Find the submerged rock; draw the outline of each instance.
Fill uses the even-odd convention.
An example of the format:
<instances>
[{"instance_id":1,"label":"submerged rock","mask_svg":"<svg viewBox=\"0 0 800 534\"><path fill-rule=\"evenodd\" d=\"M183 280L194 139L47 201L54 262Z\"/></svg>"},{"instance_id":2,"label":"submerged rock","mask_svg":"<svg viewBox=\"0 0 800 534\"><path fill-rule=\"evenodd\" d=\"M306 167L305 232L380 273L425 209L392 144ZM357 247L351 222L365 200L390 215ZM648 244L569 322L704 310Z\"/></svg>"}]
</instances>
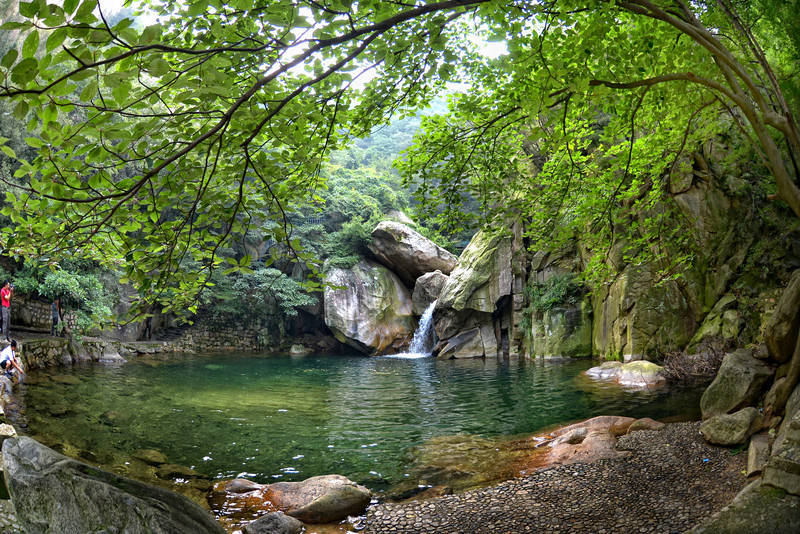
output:
<instances>
[{"instance_id":1,"label":"submerged rock","mask_svg":"<svg viewBox=\"0 0 800 534\"><path fill-rule=\"evenodd\" d=\"M181 495L107 472L61 455L28 437L8 438L2 445L3 466L8 487L19 520L26 532L51 534L105 532L124 532L128 534L202 534L206 533L225 534L224 530L209 513Z\"/></svg>"},{"instance_id":2,"label":"submerged rock","mask_svg":"<svg viewBox=\"0 0 800 534\"><path fill-rule=\"evenodd\" d=\"M151 449L142 449L135 451L132 455L132 457L140 460L148 464L153 465L159 465L167 463L168 459L163 453L157 450Z\"/></svg>"},{"instance_id":3,"label":"submerged rock","mask_svg":"<svg viewBox=\"0 0 800 534\"><path fill-rule=\"evenodd\" d=\"M303 529L303 524L299 520L280 512L272 512L243 527L243 534L300 534Z\"/></svg>"}]
</instances>

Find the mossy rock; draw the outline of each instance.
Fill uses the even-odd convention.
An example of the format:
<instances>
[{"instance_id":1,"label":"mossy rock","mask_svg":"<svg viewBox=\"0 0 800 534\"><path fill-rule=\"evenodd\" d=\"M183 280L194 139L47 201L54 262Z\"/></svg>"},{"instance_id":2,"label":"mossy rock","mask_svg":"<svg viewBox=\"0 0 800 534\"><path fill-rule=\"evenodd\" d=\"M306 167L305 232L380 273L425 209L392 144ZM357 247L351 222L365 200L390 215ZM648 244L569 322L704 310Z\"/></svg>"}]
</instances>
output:
<instances>
[{"instance_id":1,"label":"mossy rock","mask_svg":"<svg viewBox=\"0 0 800 534\"><path fill-rule=\"evenodd\" d=\"M800 531L800 497L788 494L781 490L768 486L756 481L743 489L730 504L697 527L691 530L689 534L739 534L750 533L795 534Z\"/></svg>"}]
</instances>

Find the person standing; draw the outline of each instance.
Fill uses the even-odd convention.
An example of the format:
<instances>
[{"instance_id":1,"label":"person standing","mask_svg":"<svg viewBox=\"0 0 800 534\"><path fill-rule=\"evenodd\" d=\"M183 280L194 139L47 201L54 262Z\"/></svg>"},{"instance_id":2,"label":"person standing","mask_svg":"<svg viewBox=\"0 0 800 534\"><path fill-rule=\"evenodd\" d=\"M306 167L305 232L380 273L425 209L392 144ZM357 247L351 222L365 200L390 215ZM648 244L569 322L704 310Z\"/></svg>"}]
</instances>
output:
<instances>
[{"instance_id":1,"label":"person standing","mask_svg":"<svg viewBox=\"0 0 800 534\"><path fill-rule=\"evenodd\" d=\"M61 315L60 298L56 297L53 301L51 305L52 319L51 336L55 336L58 325L61 320Z\"/></svg>"},{"instance_id":2,"label":"person standing","mask_svg":"<svg viewBox=\"0 0 800 534\"><path fill-rule=\"evenodd\" d=\"M10 341L10 311L11 299L13 296L13 287L7 279L3 284L2 289L0 289L0 307L2 311L2 334L6 341Z\"/></svg>"}]
</instances>

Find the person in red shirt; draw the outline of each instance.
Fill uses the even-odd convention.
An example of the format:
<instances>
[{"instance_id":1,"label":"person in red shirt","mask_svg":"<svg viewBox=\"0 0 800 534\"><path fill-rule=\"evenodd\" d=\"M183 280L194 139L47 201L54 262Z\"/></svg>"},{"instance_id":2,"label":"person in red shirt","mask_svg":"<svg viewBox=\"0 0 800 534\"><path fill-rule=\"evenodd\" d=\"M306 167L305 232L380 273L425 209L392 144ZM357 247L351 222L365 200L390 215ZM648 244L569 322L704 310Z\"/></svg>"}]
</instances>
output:
<instances>
[{"instance_id":1,"label":"person in red shirt","mask_svg":"<svg viewBox=\"0 0 800 534\"><path fill-rule=\"evenodd\" d=\"M2 289L0 289L0 308L2 311L2 334L6 341L10 341L10 305L13 294L13 285L12 287L7 279L3 284Z\"/></svg>"}]
</instances>

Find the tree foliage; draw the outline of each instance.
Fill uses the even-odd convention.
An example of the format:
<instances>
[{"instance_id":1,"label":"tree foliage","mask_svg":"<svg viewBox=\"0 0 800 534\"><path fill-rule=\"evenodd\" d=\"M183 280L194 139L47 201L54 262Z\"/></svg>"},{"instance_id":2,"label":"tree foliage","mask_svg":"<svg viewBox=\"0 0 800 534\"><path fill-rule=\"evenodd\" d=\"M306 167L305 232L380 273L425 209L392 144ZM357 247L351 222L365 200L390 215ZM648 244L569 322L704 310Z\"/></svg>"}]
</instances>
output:
<instances>
[{"instance_id":1,"label":"tree foliage","mask_svg":"<svg viewBox=\"0 0 800 534\"><path fill-rule=\"evenodd\" d=\"M448 228L462 223L453 209L467 197L479 199L485 212L499 207L531 216L535 224L554 234L588 230L601 236L597 245L626 230L618 206L637 212L652 228L667 227L654 205L665 186L664 176L686 164L681 155L718 126L741 129L773 178L776 195L800 216L800 198L795 167L800 145L785 77L794 68L774 68L772 63L797 52L782 9L766 13L769 2L654 0L555 0L545 1L453 0L408 2L317 0L153 0L144 4L159 20L140 29L128 18L113 22L90 0L68 0L19 2L19 18L2 26L20 34L20 45L0 57L0 95L10 100L15 117L27 123L26 143L37 155L21 159L13 177L1 176L11 188L4 213L13 223L3 232L3 247L19 256L80 255L122 268L143 293L168 307L186 307L224 261L219 253L255 225L302 261L288 216L293 208L316 205L325 182L321 169L332 151L396 115L409 114L448 81L468 81L472 89L452 101L457 119L427 118L428 141L413 148L400 169L418 184L417 197L436 206L430 214ZM508 53L496 60L485 59L470 44L476 32L507 43ZM765 34L795 47L761 47ZM249 261L242 257L228 269L246 269ZM5 144L7 157L22 156Z\"/></svg>"}]
</instances>

